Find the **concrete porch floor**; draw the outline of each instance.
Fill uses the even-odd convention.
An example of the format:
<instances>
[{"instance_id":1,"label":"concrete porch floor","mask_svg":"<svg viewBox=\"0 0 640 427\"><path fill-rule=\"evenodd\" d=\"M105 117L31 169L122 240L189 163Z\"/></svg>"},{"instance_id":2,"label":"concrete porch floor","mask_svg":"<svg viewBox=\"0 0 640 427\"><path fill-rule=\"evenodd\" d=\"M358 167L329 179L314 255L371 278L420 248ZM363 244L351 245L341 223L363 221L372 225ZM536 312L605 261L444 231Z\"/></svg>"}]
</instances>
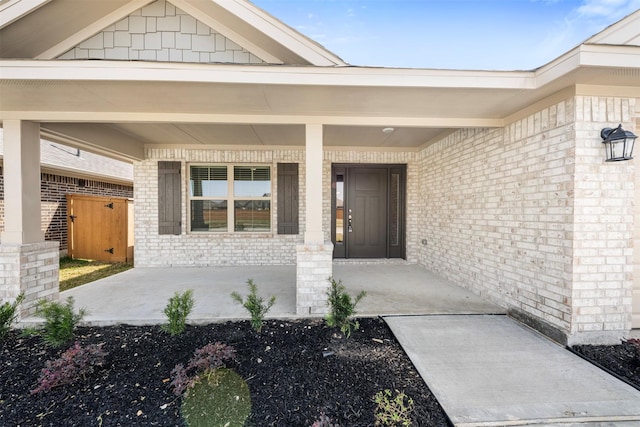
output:
<instances>
[{"instance_id":1,"label":"concrete porch floor","mask_svg":"<svg viewBox=\"0 0 640 427\"><path fill-rule=\"evenodd\" d=\"M230 293L237 290L242 296L248 293L247 280L252 278L258 287L258 293L266 299L272 295L276 295L276 302L266 318L285 318L296 317L296 303L295 266L244 266L236 267L137 268L60 293L60 300L73 296L76 308L86 308L89 314L85 318L86 322L95 325L105 325L118 323L139 324L158 324L166 321L163 311L169 299L175 292L193 289L195 305L189 319L191 323L204 323L229 319L247 319L248 315L244 308L232 301ZM351 263L335 262L332 277L342 281L352 296L364 289L368 294L357 307L358 316L439 314L489 314L504 313L504 310L416 265L401 263Z\"/></svg>"}]
</instances>

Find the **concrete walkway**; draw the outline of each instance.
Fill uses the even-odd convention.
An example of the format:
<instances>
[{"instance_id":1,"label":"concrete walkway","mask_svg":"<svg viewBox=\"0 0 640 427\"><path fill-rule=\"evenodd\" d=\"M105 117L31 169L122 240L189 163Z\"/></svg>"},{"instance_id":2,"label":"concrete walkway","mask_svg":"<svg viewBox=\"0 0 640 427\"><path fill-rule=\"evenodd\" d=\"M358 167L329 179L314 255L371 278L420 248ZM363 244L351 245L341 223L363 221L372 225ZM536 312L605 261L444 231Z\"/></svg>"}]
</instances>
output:
<instances>
[{"instance_id":1,"label":"concrete walkway","mask_svg":"<svg viewBox=\"0 0 640 427\"><path fill-rule=\"evenodd\" d=\"M444 315L440 316L406 316L385 318L400 343L456 427L541 425L549 426L640 426L640 392L547 339L506 316L468 315L456 316Z\"/></svg>"},{"instance_id":2,"label":"concrete walkway","mask_svg":"<svg viewBox=\"0 0 640 427\"><path fill-rule=\"evenodd\" d=\"M258 293L266 299L272 295L276 295L276 303L266 317L277 318L296 317L295 266L249 266L243 267L136 268L61 293L60 298L74 297L76 308L86 308L89 314L84 318L88 324L103 325L118 323L139 324L159 324L166 321L163 311L169 298L176 292L192 288L196 304L188 320L193 323L203 323L233 319L247 319L248 315L244 308L233 302L229 295L234 290L245 296L247 292L247 280L252 278L258 287ZM333 273L336 280L341 280L350 294L354 295L364 289L368 294L357 307L358 316L375 316L385 314L455 314L504 313L504 310L416 265L398 264L335 264Z\"/></svg>"},{"instance_id":3,"label":"concrete walkway","mask_svg":"<svg viewBox=\"0 0 640 427\"><path fill-rule=\"evenodd\" d=\"M504 315L504 310L418 266L399 263L383 263L367 264L335 263L333 276L342 281L352 296L364 289L368 294L358 306L358 316L383 315L397 338L453 422L457 427L528 425L563 426L640 426L640 392L627 385ZM189 321L199 323L249 318L243 307L234 303L229 295L234 290L246 295L248 278L254 279L262 296L276 295L277 301L267 317L278 318L296 317L295 266L271 267L137 268L61 293L61 300L73 295L77 306L88 309L87 324L102 325L118 323L141 324L159 324L166 321L163 310L168 300L175 292L193 288L196 304Z\"/></svg>"}]
</instances>

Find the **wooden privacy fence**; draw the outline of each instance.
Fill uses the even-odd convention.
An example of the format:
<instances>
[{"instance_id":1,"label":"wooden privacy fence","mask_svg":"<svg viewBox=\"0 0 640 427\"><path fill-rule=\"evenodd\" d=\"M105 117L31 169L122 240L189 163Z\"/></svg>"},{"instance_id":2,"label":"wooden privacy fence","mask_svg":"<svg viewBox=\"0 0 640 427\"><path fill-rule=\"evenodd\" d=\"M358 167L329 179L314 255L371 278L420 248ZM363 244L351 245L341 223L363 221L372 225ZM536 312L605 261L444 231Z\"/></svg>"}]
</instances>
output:
<instances>
[{"instance_id":1,"label":"wooden privacy fence","mask_svg":"<svg viewBox=\"0 0 640 427\"><path fill-rule=\"evenodd\" d=\"M91 196L72 194L67 194L68 255L73 258L90 259L111 262L131 262L133 258L133 201L125 198Z\"/></svg>"}]
</instances>

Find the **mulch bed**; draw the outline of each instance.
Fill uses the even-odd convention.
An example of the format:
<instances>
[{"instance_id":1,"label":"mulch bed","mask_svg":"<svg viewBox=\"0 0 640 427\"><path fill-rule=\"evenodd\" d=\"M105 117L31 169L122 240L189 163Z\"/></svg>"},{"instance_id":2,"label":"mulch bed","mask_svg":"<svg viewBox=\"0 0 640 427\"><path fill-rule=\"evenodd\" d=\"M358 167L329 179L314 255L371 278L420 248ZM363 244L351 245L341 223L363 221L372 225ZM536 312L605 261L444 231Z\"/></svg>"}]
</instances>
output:
<instances>
[{"instance_id":1,"label":"mulch bed","mask_svg":"<svg viewBox=\"0 0 640 427\"><path fill-rule=\"evenodd\" d=\"M624 342L618 345L607 346L585 345L573 346L572 350L593 363L616 375L616 376L640 390L640 349L630 343Z\"/></svg>"},{"instance_id":2,"label":"mulch bed","mask_svg":"<svg viewBox=\"0 0 640 427\"><path fill-rule=\"evenodd\" d=\"M311 426L323 412L342 427L372 426L375 422L372 395L384 389L403 391L416 402L413 417L416 426L449 426L445 414L384 322L376 318L360 320L361 328L346 340L318 319L268 321L260 334L251 330L248 322L231 322L189 327L183 335L172 337L155 326L79 327L76 336L81 345L102 344L108 354L105 365L76 383L33 395L29 391L35 388L45 361L55 359L73 343L58 349L47 347L39 337L22 337L14 330L0 346L0 426L183 426L180 411L181 399L173 395L168 379L175 364L188 362L197 348L218 341L233 346L237 352L237 359L226 366L237 371L248 383L253 404L250 424L254 426Z\"/></svg>"}]
</instances>

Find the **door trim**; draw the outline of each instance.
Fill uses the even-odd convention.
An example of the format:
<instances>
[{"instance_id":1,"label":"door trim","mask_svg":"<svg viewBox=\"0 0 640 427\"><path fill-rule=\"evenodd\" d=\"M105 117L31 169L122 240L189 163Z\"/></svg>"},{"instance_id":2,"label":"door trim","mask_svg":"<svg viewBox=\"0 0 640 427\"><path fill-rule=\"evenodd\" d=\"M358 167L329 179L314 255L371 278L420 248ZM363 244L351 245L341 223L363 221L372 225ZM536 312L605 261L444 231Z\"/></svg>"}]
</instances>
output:
<instances>
[{"instance_id":1,"label":"door trim","mask_svg":"<svg viewBox=\"0 0 640 427\"><path fill-rule=\"evenodd\" d=\"M331 238L334 245L333 258L350 258L348 248L348 225L344 211L341 228L343 238L341 242L336 240L340 225L336 217L338 212L337 193L340 189L344 192L343 206L347 206L349 202L347 192L349 176L349 170L359 168L370 168L383 169L387 171L387 199L386 203L387 211L386 246L386 258L395 258L406 259L406 164L347 164L338 163L332 164L331 181Z\"/></svg>"}]
</instances>

